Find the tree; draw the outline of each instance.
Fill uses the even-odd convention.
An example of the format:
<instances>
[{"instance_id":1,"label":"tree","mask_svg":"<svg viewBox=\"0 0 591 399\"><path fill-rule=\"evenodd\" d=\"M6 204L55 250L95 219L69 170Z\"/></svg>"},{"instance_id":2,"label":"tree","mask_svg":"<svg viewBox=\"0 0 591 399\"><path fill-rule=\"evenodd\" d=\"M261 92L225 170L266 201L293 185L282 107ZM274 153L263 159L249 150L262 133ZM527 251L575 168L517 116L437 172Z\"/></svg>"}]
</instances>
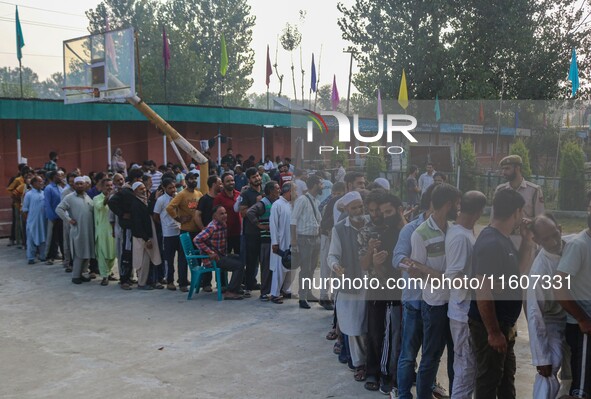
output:
<instances>
[{"instance_id":1,"label":"tree","mask_svg":"<svg viewBox=\"0 0 591 399\"><path fill-rule=\"evenodd\" d=\"M386 171L386 162L383 153L379 155L367 155L365 158L365 170L367 177L368 181L372 181L379 177L380 177L380 173Z\"/></svg>"},{"instance_id":2,"label":"tree","mask_svg":"<svg viewBox=\"0 0 591 399\"><path fill-rule=\"evenodd\" d=\"M62 88L64 85L63 72L56 72L44 81L40 83L39 90L39 97L46 99L63 99L63 92Z\"/></svg>"},{"instance_id":3,"label":"tree","mask_svg":"<svg viewBox=\"0 0 591 399\"><path fill-rule=\"evenodd\" d=\"M0 97L17 98L21 98L20 81L20 74L18 68L2 67L0 70ZM31 69L27 67L22 68L23 94L23 98L34 98L38 97L36 89L39 84L38 75Z\"/></svg>"},{"instance_id":4,"label":"tree","mask_svg":"<svg viewBox=\"0 0 591 399\"><path fill-rule=\"evenodd\" d=\"M459 189L463 192L476 189L476 178L478 174L478 169L476 161L476 156L472 140L469 138L462 140L460 147L460 160L461 164L460 177Z\"/></svg>"},{"instance_id":5,"label":"tree","mask_svg":"<svg viewBox=\"0 0 591 399\"><path fill-rule=\"evenodd\" d=\"M585 57L591 42L591 25L585 23L584 3L573 0L502 0L498 1L462 0L455 2L427 2L419 0L357 0L353 6L347 7L341 4L337 6L342 15L338 22L345 40L349 41L359 66L354 82L361 94L369 98L374 98L376 89L380 88L384 99L395 99L398 92L401 72L405 69L410 99L433 99L437 93L440 99L498 99L503 86L503 98L528 99L566 98L569 94L564 85L572 48L576 47L580 55L579 68L582 80L591 63L591 57Z\"/></svg>"},{"instance_id":6,"label":"tree","mask_svg":"<svg viewBox=\"0 0 591 399\"><path fill-rule=\"evenodd\" d=\"M521 169L523 177L527 180L531 175L531 170L529 158L529 151L522 139L518 139L510 146L509 153L511 155L519 155L522 159L522 164Z\"/></svg>"},{"instance_id":7,"label":"tree","mask_svg":"<svg viewBox=\"0 0 591 399\"><path fill-rule=\"evenodd\" d=\"M285 50L290 52L291 60L291 69L293 85L294 97L294 101L297 101L297 94L295 78L295 74L293 58L293 50L299 46L301 42L301 34L297 26L287 23L280 38L281 44Z\"/></svg>"},{"instance_id":8,"label":"tree","mask_svg":"<svg viewBox=\"0 0 591 399\"><path fill-rule=\"evenodd\" d=\"M586 205L585 196L585 160L583 151L579 145L574 141L568 141L563 145L561 150L560 171L559 206L561 210L584 210Z\"/></svg>"},{"instance_id":9,"label":"tree","mask_svg":"<svg viewBox=\"0 0 591 399\"><path fill-rule=\"evenodd\" d=\"M142 97L149 102L164 102L164 65L162 57L162 27L166 28L171 53L170 68L167 72L168 101L181 103L218 105L222 103L233 106L248 106L246 93L252 84L251 74L254 63L254 52L250 47L255 17L249 14L251 9L246 0L221 0L213 2L208 0L173 0L163 3L153 0L104 0L96 8L87 12L89 20L89 30L94 33L105 31L105 18L108 14L111 29L133 26L138 34L139 61L141 68ZM223 80L219 71L222 33L225 37L227 47L229 68Z\"/></svg>"}]
</instances>

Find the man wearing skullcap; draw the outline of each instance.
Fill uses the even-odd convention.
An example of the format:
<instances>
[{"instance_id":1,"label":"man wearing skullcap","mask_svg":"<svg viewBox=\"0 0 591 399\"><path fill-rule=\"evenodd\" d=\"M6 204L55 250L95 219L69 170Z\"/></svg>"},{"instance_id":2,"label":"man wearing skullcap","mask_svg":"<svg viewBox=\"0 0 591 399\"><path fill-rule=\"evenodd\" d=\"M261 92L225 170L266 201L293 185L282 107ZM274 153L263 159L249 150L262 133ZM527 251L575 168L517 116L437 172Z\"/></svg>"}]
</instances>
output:
<instances>
[{"instance_id":1,"label":"man wearing skullcap","mask_svg":"<svg viewBox=\"0 0 591 399\"><path fill-rule=\"evenodd\" d=\"M70 248L73 260L72 283L77 284L91 280L82 274L88 270L88 264L90 259L95 257L94 238L93 202L86 193L88 181L86 176L79 176L74 179L74 188L75 192L67 195L56 208L56 214L66 223L70 225Z\"/></svg>"}]
</instances>

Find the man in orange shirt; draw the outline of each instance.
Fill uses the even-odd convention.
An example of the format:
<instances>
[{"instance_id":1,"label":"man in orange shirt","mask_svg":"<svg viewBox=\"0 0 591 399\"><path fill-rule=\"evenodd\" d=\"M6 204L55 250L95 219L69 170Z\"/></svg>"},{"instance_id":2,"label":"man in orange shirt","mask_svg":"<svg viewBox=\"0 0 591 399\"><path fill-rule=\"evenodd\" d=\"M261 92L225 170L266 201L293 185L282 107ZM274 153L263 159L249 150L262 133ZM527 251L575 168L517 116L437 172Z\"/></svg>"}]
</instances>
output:
<instances>
[{"instance_id":1,"label":"man in orange shirt","mask_svg":"<svg viewBox=\"0 0 591 399\"><path fill-rule=\"evenodd\" d=\"M185 177L186 188L181 191L174 197L165 209L172 218L181 224L181 233L189 232L192 240L200 230L196 223L194 218L199 199L202 197L202 193L197 190L197 180L200 174L195 170L188 173ZM182 250L178 257L178 284L181 292L188 292L188 276L187 261Z\"/></svg>"}]
</instances>

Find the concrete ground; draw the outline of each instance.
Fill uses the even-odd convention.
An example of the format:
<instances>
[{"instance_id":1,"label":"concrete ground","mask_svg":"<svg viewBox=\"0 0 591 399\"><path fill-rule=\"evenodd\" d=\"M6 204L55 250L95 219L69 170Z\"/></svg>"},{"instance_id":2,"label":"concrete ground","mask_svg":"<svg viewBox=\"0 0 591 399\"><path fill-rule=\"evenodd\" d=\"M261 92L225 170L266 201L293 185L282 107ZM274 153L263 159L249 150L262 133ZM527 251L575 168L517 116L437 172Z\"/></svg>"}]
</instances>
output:
<instances>
[{"instance_id":1,"label":"concrete ground","mask_svg":"<svg viewBox=\"0 0 591 399\"><path fill-rule=\"evenodd\" d=\"M0 240L0 269L3 277L0 281L0 398L19 398L183 398L383 398L378 392L367 392L332 352L333 342L324 338L331 325L332 315L316 304L309 310L299 310L296 300L286 300L284 304L263 303L254 297L246 300L217 302L214 294L199 293L191 302L178 291L122 291L115 283L103 288L98 280L75 286L60 265L48 266L43 264L27 265L24 250L6 246L8 240ZM518 367L516 375L518 398L531 398L535 370L532 366L526 325L522 318L518 324L519 334L516 346ZM445 367L440 367L439 381L446 385Z\"/></svg>"}]
</instances>

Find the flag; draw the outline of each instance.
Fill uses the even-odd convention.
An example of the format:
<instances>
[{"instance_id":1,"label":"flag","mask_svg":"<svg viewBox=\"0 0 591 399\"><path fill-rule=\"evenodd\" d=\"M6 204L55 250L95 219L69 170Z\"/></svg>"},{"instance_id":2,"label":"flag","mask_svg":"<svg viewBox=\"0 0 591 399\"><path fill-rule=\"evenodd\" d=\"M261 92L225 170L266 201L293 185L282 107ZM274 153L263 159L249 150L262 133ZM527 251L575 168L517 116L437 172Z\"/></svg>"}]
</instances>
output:
<instances>
[{"instance_id":1,"label":"flag","mask_svg":"<svg viewBox=\"0 0 591 399\"><path fill-rule=\"evenodd\" d=\"M340 99L336 83L336 75L333 75L333 83L331 97L332 110L335 111L337 110L340 100Z\"/></svg>"},{"instance_id":2,"label":"flag","mask_svg":"<svg viewBox=\"0 0 591 399\"><path fill-rule=\"evenodd\" d=\"M572 97L575 97L575 94L579 87L579 79L577 61L575 48L573 48L571 62L569 71L568 78L572 83Z\"/></svg>"},{"instance_id":3,"label":"flag","mask_svg":"<svg viewBox=\"0 0 591 399\"><path fill-rule=\"evenodd\" d=\"M383 115L382 104L380 89L378 87L377 94L377 114L379 115Z\"/></svg>"},{"instance_id":4,"label":"flag","mask_svg":"<svg viewBox=\"0 0 591 399\"><path fill-rule=\"evenodd\" d=\"M228 58L225 39L223 32L221 35L221 49L220 68L220 72L222 76L225 76L228 68Z\"/></svg>"},{"instance_id":5,"label":"flag","mask_svg":"<svg viewBox=\"0 0 591 399\"><path fill-rule=\"evenodd\" d=\"M482 102L480 102L479 117L479 123L482 124L484 123L485 118L484 114L484 110Z\"/></svg>"},{"instance_id":6,"label":"flag","mask_svg":"<svg viewBox=\"0 0 591 399\"><path fill-rule=\"evenodd\" d=\"M399 92L398 101L398 102L403 109L406 109L408 106L408 96L406 80L404 69L403 68Z\"/></svg>"},{"instance_id":7,"label":"flag","mask_svg":"<svg viewBox=\"0 0 591 399\"><path fill-rule=\"evenodd\" d=\"M169 44L164 26L163 29L163 51L162 55L163 57L165 70L170 68L170 64L169 66L170 56L170 51Z\"/></svg>"},{"instance_id":8,"label":"flag","mask_svg":"<svg viewBox=\"0 0 591 399\"><path fill-rule=\"evenodd\" d=\"M16 8L15 18L16 26L16 45L17 57L19 61L20 62L22 58L22 49L25 45L24 39L20 22L18 10L18 5Z\"/></svg>"},{"instance_id":9,"label":"flag","mask_svg":"<svg viewBox=\"0 0 591 399\"><path fill-rule=\"evenodd\" d=\"M317 79L315 63L314 58L314 54L312 54L311 73L311 90L314 92L316 92L317 86L316 88Z\"/></svg>"},{"instance_id":10,"label":"flag","mask_svg":"<svg viewBox=\"0 0 591 399\"><path fill-rule=\"evenodd\" d=\"M110 32L110 26L108 16L105 17L106 27L106 31L104 35L105 41L105 49L106 57L111 68L118 74L118 69L116 59L116 55L115 48L112 36Z\"/></svg>"},{"instance_id":11,"label":"flag","mask_svg":"<svg viewBox=\"0 0 591 399\"><path fill-rule=\"evenodd\" d=\"M440 107L440 106L438 98L438 95L436 95L434 110L435 114L435 119L437 123L441 118Z\"/></svg>"},{"instance_id":12,"label":"flag","mask_svg":"<svg viewBox=\"0 0 591 399\"><path fill-rule=\"evenodd\" d=\"M273 72L272 69L269 52L269 45L267 45L266 65L266 84L267 88L269 88L270 82L270 78Z\"/></svg>"}]
</instances>

